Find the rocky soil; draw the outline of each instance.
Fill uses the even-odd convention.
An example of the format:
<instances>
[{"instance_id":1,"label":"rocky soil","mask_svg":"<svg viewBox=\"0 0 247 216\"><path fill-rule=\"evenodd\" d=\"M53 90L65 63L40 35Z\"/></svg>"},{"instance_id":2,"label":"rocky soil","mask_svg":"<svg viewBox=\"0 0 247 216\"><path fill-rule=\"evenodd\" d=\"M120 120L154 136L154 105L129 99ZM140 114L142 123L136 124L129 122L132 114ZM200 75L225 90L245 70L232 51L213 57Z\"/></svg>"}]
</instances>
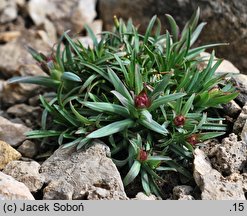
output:
<instances>
[{"instance_id":1,"label":"rocky soil","mask_svg":"<svg viewBox=\"0 0 247 216\"><path fill-rule=\"evenodd\" d=\"M34 85L19 84L7 85L7 79L17 75L44 75L24 48L29 45L45 53L50 50L53 45L64 30L71 29L72 34L79 32L78 37L83 43L90 44L91 42L84 32L83 27L85 23L89 24L96 34L102 31L102 21L96 19L96 0L73 0L61 5L61 0L48 1L44 0L41 5L38 0L2 0L0 4L0 133L0 200L5 199L11 200L18 199L91 199L95 200L103 199L126 200L130 199L139 200L156 200L155 195L147 196L134 186L134 190L124 189L119 172L110 158L109 147L97 140L89 149L77 151L73 148L64 149L59 147L55 152L43 148L42 142L35 140L28 140L24 133L33 129L39 128L42 109L39 103L38 94L49 94L48 90ZM243 74L230 62L225 60L219 68L216 73L230 72L234 75L230 78L240 93L236 99L225 105L221 113L226 119L229 126L229 130L226 137L221 140L216 140L207 141L205 147L196 149L194 153L193 170L194 182L188 185L180 182L175 173L167 175L167 182L163 189L168 199L183 200L205 199L214 200L246 200L247 187L247 76ZM105 1L101 0L100 7L104 7ZM104 21L108 24L105 17Z\"/></svg>"}]
</instances>

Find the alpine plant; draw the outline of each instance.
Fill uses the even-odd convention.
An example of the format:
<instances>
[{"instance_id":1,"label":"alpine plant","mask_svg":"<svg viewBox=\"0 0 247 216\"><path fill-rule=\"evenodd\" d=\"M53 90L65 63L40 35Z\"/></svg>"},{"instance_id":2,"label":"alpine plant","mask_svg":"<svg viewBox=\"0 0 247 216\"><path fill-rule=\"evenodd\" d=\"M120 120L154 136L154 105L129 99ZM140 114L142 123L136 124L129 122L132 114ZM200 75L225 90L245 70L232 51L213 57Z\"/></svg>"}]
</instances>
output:
<instances>
[{"instance_id":1,"label":"alpine plant","mask_svg":"<svg viewBox=\"0 0 247 216\"><path fill-rule=\"evenodd\" d=\"M155 15L151 20L144 35L139 33L137 28L133 25L131 19L126 23L121 19L114 17L114 28L112 32L102 32L100 41L94 34L90 28L85 26L93 42L93 46L84 47L80 41L71 38L66 31L50 54L46 56L30 48L29 50L33 57L48 76L22 77L12 78L9 83L21 82L42 85L54 89L55 94L48 98L41 95L40 100L44 109L42 117L42 128L28 133L28 138L45 138L50 137L57 138L57 143L65 148L74 146L77 150L88 147L95 139L100 139L110 147L112 159L122 172L125 187L138 177L146 194L154 193L161 198L163 194L160 186L164 181L162 177L169 171L178 172L188 180L192 179L190 164L193 158L193 150L206 140L223 135L227 128L223 118L215 116L208 116L207 109L222 109L221 104L226 103L235 98L238 94L229 82L224 81L226 74L214 74L223 59L216 59L213 50L209 59L202 58L200 54L208 48L226 44L210 44L197 47L193 46L206 23L199 24L199 8L181 31L175 21L170 15L166 15L171 31L166 30L165 34L161 33L162 28L159 20ZM52 118L52 122L46 120L48 115ZM201 67L202 62L205 66Z\"/></svg>"}]
</instances>

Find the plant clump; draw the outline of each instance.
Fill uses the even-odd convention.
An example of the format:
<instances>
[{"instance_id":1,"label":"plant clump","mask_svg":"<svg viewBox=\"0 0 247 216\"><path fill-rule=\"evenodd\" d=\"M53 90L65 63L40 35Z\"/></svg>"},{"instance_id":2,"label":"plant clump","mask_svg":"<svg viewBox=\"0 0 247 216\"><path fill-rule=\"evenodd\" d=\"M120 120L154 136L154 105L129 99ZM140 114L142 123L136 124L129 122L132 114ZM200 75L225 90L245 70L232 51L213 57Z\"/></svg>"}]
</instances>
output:
<instances>
[{"instance_id":1,"label":"plant clump","mask_svg":"<svg viewBox=\"0 0 247 216\"><path fill-rule=\"evenodd\" d=\"M208 116L207 109L221 109L221 104L226 103L235 98L238 94L230 83L225 83L224 79L226 75L218 75L214 73L222 61L216 58L213 50L209 60L203 59L199 54L209 48L223 44L210 44L197 47L193 46L206 23L199 24L199 8L181 31L180 31L175 21L170 15L166 15L172 31L162 34L160 21L155 15L151 20L144 35L140 34L130 19L127 23L120 19L114 18L115 26L113 32L103 32L99 41L90 28L86 28L92 39L93 47L84 47L80 42L73 39L65 32L50 56L45 56L30 48L30 52L48 76L44 77L16 77L10 80L9 83L20 82L37 84L46 86L55 90L55 95L49 98L39 97L44 108L42 119L42 128L28 133L29 138L45 138L50 137L57 138L57 143L65 148L74 146L78 149L85 148L95 139L101 139L111 148L111 157L120 170L124 170L123 182L126 187L139 176L143 188L147 195L152 193L162 197L162 191L158 185L164 181L162 175L169 171L178 172L187 179L191 179L190 164L193 158L193 151L196 146L200 146L205 140L223 135L227 129L227 125L223 123L224 119L216 116ZM49 114L52 118L52 124L48 123L47 118ZM203 61L207 65L203 68L198 67Z\"/></svg>"}]
</instances>

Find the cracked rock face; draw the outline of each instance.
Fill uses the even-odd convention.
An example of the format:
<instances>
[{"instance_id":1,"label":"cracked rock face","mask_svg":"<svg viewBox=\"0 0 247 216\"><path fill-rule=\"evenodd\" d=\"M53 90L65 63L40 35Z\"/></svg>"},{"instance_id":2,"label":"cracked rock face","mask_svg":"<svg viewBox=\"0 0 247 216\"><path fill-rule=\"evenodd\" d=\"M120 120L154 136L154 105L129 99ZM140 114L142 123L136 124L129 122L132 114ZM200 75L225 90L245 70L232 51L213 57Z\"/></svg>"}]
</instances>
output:
<instances>
[{"instance_id":1,"label":"cracked rock face","mask_svg":"<svg viewBox=\"0 0 247 216\"><path fill-rule=\"evenodd\" d=\"M22 183L17 181L12 177L1 172L0 173L0 200L34 200L34 198L27 187Z\"/></svg>"},{"instance_id":2,"label":"cracked rock face","mask_svg":"<svg viewBox=\"0 0 247 216\"><path fill-rule=\"evenodd\" d=\"M45 181L48 185L44 190L44 199L91 199L95 200L102 199L111 199L116 200L123 199L127 199L121 179L120 175L115 165L110 158L107 157L108 151L109 148L102 144L96 143L85 151L77 151L73 148L66 148L64 149L60 148L49 158L41 165L41 174L45 177Z\"/></svg>"},{"instance_id":3,"label":"cracked rock face","mask_svg":"<svg viewBox=\"0 0 247 216\"><path fill-rule=\"evenodd\" d=\"M220 172L212 168L211 164L208 159L204 152L199 149L195 149L194 154L195 157L194 162L194 170L193 175L196 183L200 189L202 193L201 194L201 199L204 200L245 200L244 190L245 186L242 177L240 178L236 177L240 174L233 174L225 179Z\"/></svg>"},{"instance_id":4,"label":"cracked rock face","mask_svg":"<svg viewBox=\"0 0 247 216\"><path fill-rule=\"evenodd\" d=\"M0 116L0 140L4 141L10 144L11 146L16 147L22 143L26 138L27 137L23 134L25 133L31 130L31 129L21 124L13 123L7 119Z\"/></svg>"},{"instance_id":5,"label":"cracked rock face","mask_svg":"<svg viewBox=\"0 0 247 216\"><path fill-rule=\"evenodd\" d=\"M220 172L226 175L229 175L233 173L236 173L242 170L246 161L247 150L247 146L245 142L237 140L237 136L234 134L230 134L227 138L223 139L222 144L219 144L212 148L209 156L212 157L211 160L212 163L214 168L215 168Z\"/></svg>"},{"instance_id":6,"label":"cracked rock face","mask_svg":"<svg viewBox=\"0 0 247 216\"><path fill-rule=\"evenodd\" d=\"M31 192L36 192L43 187L44 177L39 174L39 172L40 164L34 161L29 162L21 161L11 161L11 162L7 164L7 165L3 171L6 174L11 176L17 180L23 183L28 187Z\"/></svg>"}]
</instances>

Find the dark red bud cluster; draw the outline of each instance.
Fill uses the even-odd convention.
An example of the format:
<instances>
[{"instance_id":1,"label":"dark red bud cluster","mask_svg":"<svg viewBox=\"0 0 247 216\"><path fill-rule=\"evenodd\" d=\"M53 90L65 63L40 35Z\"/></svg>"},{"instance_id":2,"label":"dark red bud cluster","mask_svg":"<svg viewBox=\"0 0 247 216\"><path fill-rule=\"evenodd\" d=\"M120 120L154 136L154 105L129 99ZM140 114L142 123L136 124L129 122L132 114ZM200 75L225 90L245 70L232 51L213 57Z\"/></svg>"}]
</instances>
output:
<instances>
[{"instance_id":1,"label":"dark red bud cluster","mask_svg":"<svg viewBox=\"0 0 247 216\"><path fill-rule=\"evenodd\" d=\"M141 149L139 153L138 159L141 161L146 161L148 157L148 154L145 150Z\"/></svg>"},{"instance_id":2,"label":"dark red bud cluster","mask_svg":"<svg viewBox=\"0 0 247 216\"><path fill-rule=\"evenodd\" d=\"M182 115L179 115L175 117L173 121L176 126L179 127L183 126L185 123L186 118Z\"/></svg>"},{"instance_id":3,"label":"dark red bud cluster","mask_svg":"<svg viewBox=\"0 0 247 216\"><path fill-rule=\"evenodd\" d=\"M150 99L149 99L147 94L144 90L142 91L136 96L134 100L135 104L135 107L141 109L150 107L151 103Z\"/></svg>"},{"instance_id":4,"label":"dark red bud cluster","mask_svg":"<svg viewBox=\"0 0 247 216\"><path fill-rule=\"evenodd\" d=\"M191 144L191 145L195 145L199 142L198 137L196 134L193 134L187 138L187 142Z\"/></svg>"}]
</instances>

